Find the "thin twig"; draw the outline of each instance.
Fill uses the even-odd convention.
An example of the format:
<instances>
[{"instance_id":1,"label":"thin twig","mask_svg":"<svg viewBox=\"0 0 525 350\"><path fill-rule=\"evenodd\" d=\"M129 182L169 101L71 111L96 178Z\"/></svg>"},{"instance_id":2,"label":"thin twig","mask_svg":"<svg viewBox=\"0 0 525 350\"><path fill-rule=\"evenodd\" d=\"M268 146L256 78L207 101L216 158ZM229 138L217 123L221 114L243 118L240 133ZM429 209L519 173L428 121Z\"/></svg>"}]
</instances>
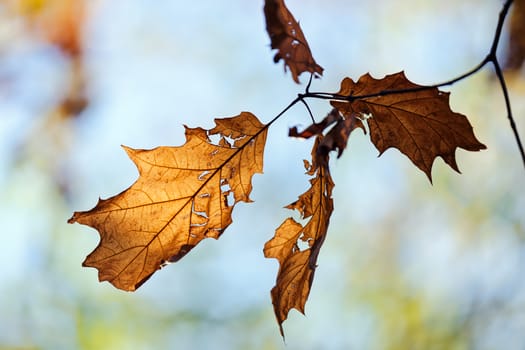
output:
<instances>
[{"instance_id":1,"label":"thin twig","mask_svg":"<svg viewBox=\"0 0 525 350\"><path fill-rule=\"evenodd\" d=\"M501 35L505 19L508 13L508 11L513 2L513 0L507 0L503 6L502 10L500 12L498 21L493 40L489 54L491 58L496 59L496 54L499 44L499 42Z\"/></svg>"},{"instance_id":2,"label":"thin twig","mask_svg":"<svg viewBox=\"0 0 525 350\"><path fill-rule=\"evenodd\" d=\"M316 122L312 112L309 106L305 100L303 99L301 99L302 104L303 103L307 110L313 123L315 124Z\"/></svg>"},{"instance_id":3,"label":"thin twig","mask_svg":"<svg viewBox=\"0 0 525 350\"><path fill-rule=\"evenodd\" d=\"M497 51L502 31L503 25L509 9L514 0L507 0L504 5L500 13L498 22L493 41L490 52L487 58L488 61L493 63L494 68L504 96L508 119L518 147L524 167L525 167L525 151L518 132L516 124L513 117L509 95L504 76L497 57Z\"/></svg>"},{"instance_id":4,"label":"thin twig","mask_svg":"<svg viewBox=\"0 0 525 350\"><path fill-rule=\"evenodd\" d=\"M491 56L489 55L472 69L465 73L459 76L444 82L431 85L420 86L412 88L402 89L382 90L376 93L361 95L342 95L335 93L313 92L302 94L301 97L306 98L326 99L351 102L357 100L383 96L397 94L402 94L423 91L452 85L460 81L473 75L482 69L487 63L492 62Z\"/></svg>"},{"instance_id":5,"label":"thin twig","mask_svg":"<svg viewBox=\"0 0 525 350\"><path fill-rule=\"evenodd\" d=\"M309 79L307 86L306 85L305 92L308 93L309 93L310 85L311 87L312 80L314 76L314 73L311 73Z\"/></svg>"},{"instance_id":6,"label":"thin twig","mask_svg":"<svg viewBox=\"0 0 525 350\"><path fill-rule=\"evenodd\" d=\"M510 99L503 74L502 70L498 61L499 60L495 60L491 62L493 62L496 74L498 78L504 97L507 111L508 115L508 119L520 152L524 167L525 167L525 153L515 122L513 117L511 108Z\"/></svg>"}]
</instances>

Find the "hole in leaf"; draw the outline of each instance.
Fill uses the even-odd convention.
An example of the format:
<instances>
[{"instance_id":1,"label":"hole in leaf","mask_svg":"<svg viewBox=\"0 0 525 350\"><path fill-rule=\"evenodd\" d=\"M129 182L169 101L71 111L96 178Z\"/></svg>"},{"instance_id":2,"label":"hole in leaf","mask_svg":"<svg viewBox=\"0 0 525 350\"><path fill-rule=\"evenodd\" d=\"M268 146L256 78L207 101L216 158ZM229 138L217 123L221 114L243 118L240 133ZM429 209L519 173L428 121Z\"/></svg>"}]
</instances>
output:
<instances>
[{"instance_id":1,"label":"hole in leaf","mask_svg":"<svg viewBox=\"0 0 525 350\"><path fill-rule=\"evenodd\" d=\"M303 240L303 236L301 236L300 239L298 239L296 243L296 247L297 247L299 251L303 251L309 249L310 249L310 245L309 241L311 240Z\"/></svg>"},{"instance_id":2,"label":"hole in leaf","mask_svg":"<svg viewBox=\"0 0 525 350\"><path fill-rule=\"evenodd\" d=\"M194 214L200 217L200 218L207 219L208 219L208 216L206 212L199 212L193 211L193 215ZM203 226L201 225L192 223L193 226Z\"/></svg>"},{"instance_id":3,"label":"hole in leaf","mask_svg":"<svg viewBox=\"0 0 525 350\"><path fill-rule=\"evenodd\" d=\"M369 111L367 112L363 112L359 113L356 117L359 119L364 120L366 120L373 117L373 116Z\"/></svg>"},{"instance_id":4,"label":"hole in leaf","mask_svg":"<svg viewBox=\"0 0 525 350\"><path fill-rule=\"evenodd\" d=\"M223 179L225 178L221 179L220 187L221 189L221 193L223 193L231 191L231 188L229 184L228 179Z\"/></svg>"},{"instance_id":5,"label":"hole in leaf","mask_svg":"<svg viewBox=\"0 0 525 350\"><path fill-rule=\"evenodd\" d=\"M206 175L210 174L211 172L207 170L205 171L204 171L198 176L198 180L203 181L206 179Z\"/></svg>"},{"instance_id":6,"label":"hole in leaf","mask_svg":"<svg viewBox=\"0 0 525 350\"><path fill-rule=\"evenodd\" d=\"M214 145L218 145L222 136L219 134L209 134L208 137L210 141L210 143Z\"/></svg>"},{"instance_id":7,"label":"hole in leaf","mask_svg":"<svg viewBox=\"0 0 525 350\"><path fill-rule=\"evenodd\" d=\"M225 206L227 207L231 206L230 203L234 203L235 202L235 198L233 192L231 191L225 191L227 192L223 192L223 201Z\"/></svg>"},{"instance_id":8,"label":"hole in leaf","mask_svg":"<svg viewBox=\"0 0 525 350\"><path fill-rule=\"evenodd\" d=\"M167 260L163 260L162 262L161 260L160 267L162 268L172 263L171 261Z\"/></svg>"},{"instance_id":9,"label":"hole in leaf","mask_svg":"<svg viewBox=\"0 0 525 350\"><path fill-rule=\"evenodd\" d=\"M208 217L208 214L204 211L197 211L195 208L195 202L193 202L192 205L192 221L190 225L191 226L202 226L206 225ZM201 221L197 223L195 223L193 222L193 218L194 216L198 216L194 219Z\"/></svg>"}]
</instances>

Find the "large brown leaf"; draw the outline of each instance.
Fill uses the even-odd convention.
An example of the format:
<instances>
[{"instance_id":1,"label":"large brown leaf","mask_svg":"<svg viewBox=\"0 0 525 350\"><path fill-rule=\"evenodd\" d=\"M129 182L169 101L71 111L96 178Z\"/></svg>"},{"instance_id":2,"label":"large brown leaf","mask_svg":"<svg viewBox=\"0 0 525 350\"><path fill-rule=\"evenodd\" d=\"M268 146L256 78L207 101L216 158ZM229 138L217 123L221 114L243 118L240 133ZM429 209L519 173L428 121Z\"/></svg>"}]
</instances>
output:
<instances>
[{"instance_id":1,"label":"large brown leaf","mask_svg":"<svg viewBox=\"0 0 525 350\"><path fill-rule=\"evenodd\" d=\"M267 258L275 258L279 260L280 266L276 282L271 292L275 315L279 324L281 335L284 335L282 324L286 319L289 311L294 308L304 314L304 309L312 284L317 263L317 258L327 233L330 216L333 210L332 191L334 184L331 178L328 167L328 153L322 154L317 151L323 137L319 134L312 150L312 163L305 162L308 174L314 176L310 181L311 187L293 203L286 208L298 210L303 219L310 219L304 226L297 222L292 218L287 218L276 231L274 237L264 245L264 253Z\"/></svg>"},{"instance_id":2,"label":"large brown leaf","mask_svg":"<svg viewBox=\"0 0 525 350\"><path fill-rule=\"evenodd\" d=\"M69 223L76 222L94 227L99 231L101 239L97 248L86 259L82 265L99 269L99 281L108 281L121 290L133 291L166 263L178 261L202 240L209 237L218 238L232 222L231 211L238 201L250 202L251 180L254 173L263 173L263 154L266 138L267 129L252 113L244 112L235 117L215 120L217 126L210 130L186 127L186 143L179 147L160 147L150 150L137 150L125 147L126 151L139 170L140 177L130 188L111 198L99 201L94 209L84 212L75 212ZM210 139L210 135L219 135L219 140L214 144Z\"/></svg>"},{"instance_id":3,"label":"large brown leaf","mask_svg":"<svg viewBox=\"0 0 525 350\"><path fill-rule=\"evenodd\" d=\"M322 75L323 68L316 63L300 26L286 6L283 0L266 0L264 10L266 21L266 28L271 40L271 49L279 49L274 58L274 62L277 62L283 58L285 65L285 69L289 67L293 78L296 83L299 83L298 77L301 73L306 72Z\"/></svg>"},{"instance_id":4,"label":"large brown leaf","mask_svg":"<svg viewBox=\"0 0 525 350\"><path fill-rule=\"evenodd\" d=\"M389 148L394 147L400 150L404 154L431 179L431 168L436 157L440 157L455 170L459 172L455 158L455 151L457 147L472 151L478 151L487 147L476 139L471 125L465 116L451 110L449 104L449 93L440 91L436 88L427 88L410 82L405 76L403 71L395 74L386 76L382 79L375 79L368 74L361 77L357 83L348 77L343 80L338 94L348 98L348 102L336 101L331 101L332 106L336 108L347 117L353 116L366 120L370 131L371 140L381 154Z\"/></svg>"}]
</instances>

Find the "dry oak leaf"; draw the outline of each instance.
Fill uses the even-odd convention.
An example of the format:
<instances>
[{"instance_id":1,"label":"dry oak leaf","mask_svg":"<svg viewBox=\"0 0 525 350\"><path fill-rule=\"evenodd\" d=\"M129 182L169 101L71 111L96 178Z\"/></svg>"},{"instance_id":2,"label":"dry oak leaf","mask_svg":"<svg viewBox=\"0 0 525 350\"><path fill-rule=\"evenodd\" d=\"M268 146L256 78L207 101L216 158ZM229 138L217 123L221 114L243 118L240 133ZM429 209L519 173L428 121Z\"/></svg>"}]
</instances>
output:
<instances>
[{"instance_id":1,"label":"dry oak leaf","mask_svg":"<svg viewBox=\"0 0 525 350\"><path fill-rule=\"evenodd\" d=\"M265 244L264 251L265 257L278 259L280 265L275 285L271 291L272 303L281 334L284 338L283 323L287 318L289 312L293 307L304 314L305 306L313 280L319 253L327 232L329 221L333 208L332 192L334 185L328 169L328 154L320 155L317 150L323 136L318 135L312 151L312 163L306 162L307 174L314 176L310 181L310 187L306 192L299 196L298 200L285 208L298 210L303 219L309 219L307 223L303 226L292 218L287 218L276 230L274 237Z\"/></svg>"},{"instance_id":2,"label":"dry oak leaf","mask_svg":"<svg viewBox=\"0 0 525 350\"><path fill-rule=\"evenodd\" d=\"M130 188L111 198L99 201L94 209L84 212L75 212L69 223L77 222L98 229L101 239L99 245L84 261L83 266L98 268L100 281L108 281L121 290L134 291L165 263L178 261L203 239L211 237L217 239L232 222L231 211L238 201L251 202L249 196L252 189L251 178L256 173L263 173L263 154L268 128L248 111L232 118L215 119L216 126L210 130L186 127L186 143L178 147L160 147L150 150L137 150L124 147L129 156L137 166L140 176ZM210 135L218 135L219 140L215 143L210 140Z\"/></svg>"},{"instance_id":3,"label":"dry oak leaf","mask_svg":"<svg viewBox=\"0 0 525 350\"><path fill-rule=\"evenodd\" d=\"M283 0L265 0L264 11L266 22L266 28L271 40L271 49L279 49L274 58L275 63L282 59L284 60L285 68L289 67L293 78L296 83L300 83L298 77L301 73L306 72L322 75L323 68L316 63L314 59L306 39L298 23L286 6Z\"/></svg>"},{"instance_id":4,"label":"dry oak leaf","mask_svg":"<svg viewBox=\"0 0 525 350\"><path fill-rule=\"evenodd\" d=\"M464 115L451 111L449 104L449 93L440 91L434 87L425 87L410 82L405 76L403 71L380 79L375 79L368 74L362 76L357 83L348 77L342 81L340 90L337 94L349 101L331 101L332 106L336 108L346 117L354 115L366 121L369 128L371 140L381 154L389 148L394 147L410 158L412 162L426 174L431 182L431 168L436 157L440 157L455 170L459 172L455 157L455 151L458 147L470 151L478 151L486 148L474 135L472 126Z\"/></svg>"}]
</instances>

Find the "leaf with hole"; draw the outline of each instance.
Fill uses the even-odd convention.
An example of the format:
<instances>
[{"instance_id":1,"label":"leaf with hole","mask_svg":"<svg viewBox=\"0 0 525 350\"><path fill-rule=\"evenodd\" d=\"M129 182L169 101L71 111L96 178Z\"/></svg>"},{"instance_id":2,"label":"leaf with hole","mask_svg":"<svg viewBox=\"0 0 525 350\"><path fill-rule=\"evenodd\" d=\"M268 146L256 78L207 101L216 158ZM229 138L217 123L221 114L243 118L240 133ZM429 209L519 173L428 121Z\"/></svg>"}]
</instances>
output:
<instances>
[{"instance_id":1,"label":"leaf with hole","mask_svg":"<svg viewBox=\"0 0 525 350\"><path fill-rule=\"evenodd\" d=\"M283 0L265 0L264 11L266 22L266 28L271 40L271 48L279 50L274 57L274 62L284 59L285 69L289 66L294 82L299 83L298 76L304 72L309 72L313 74L322 75L323 68L315 62L307 41L300 26L286 6Z\"/></svg>"},{"instance_id":2,"label":"leaf with hole","mask_svg":"<svg viewBox=\"0 0 525 350\"><path fill-rule=\"evenodd\" d=\"M317 259L328 229L329 221L333 208L332 192L334 185L328 167L328 153L321 155L317 148L322 141L323 135L318 135L312 150L312 162L305 162L307 174L313 176L310 182L310 187L306 192L299 196L298 200L290 204L286 208L299 211L302 219L308 219L304 226L291 218L287 218L277 229L273 238L265 244L264 253L267 258L277 258L280 265L277 277L276 283L271 292L272 301L276 317L279 324L281 335L284 335L282 324L286 319L289 311L294 308L304 314L305 304L308 298L317 265Z\"/></svg>"},{"instance_id":3,"label":"leaf with hole","mask_svg":"<svg viewBox=\"0 0 525 350\"><path fill-rule=\"evenodd\" d=\"M215 119L216 127L210 130L186 127L186 143L179 147L160 147L150 150L138 150L124 147L129 156L138 167L140 178L129 188L116 196L100 201L91 211L75 212L70 221L88 225L98 230L101 238L99 245L86 259L82 265L99 269L99 281L108 281L118 288L129 291L135 290L167 262L177 262L205 238L218 238L232 222L231 214L234 207L239 201L250 202L252 176L263 171L263 155L267 132L266 127L250 112L244 112L233 118ZM210 139L214 134L220 139L214 143Z\"/></svg>"}]
</instances>

